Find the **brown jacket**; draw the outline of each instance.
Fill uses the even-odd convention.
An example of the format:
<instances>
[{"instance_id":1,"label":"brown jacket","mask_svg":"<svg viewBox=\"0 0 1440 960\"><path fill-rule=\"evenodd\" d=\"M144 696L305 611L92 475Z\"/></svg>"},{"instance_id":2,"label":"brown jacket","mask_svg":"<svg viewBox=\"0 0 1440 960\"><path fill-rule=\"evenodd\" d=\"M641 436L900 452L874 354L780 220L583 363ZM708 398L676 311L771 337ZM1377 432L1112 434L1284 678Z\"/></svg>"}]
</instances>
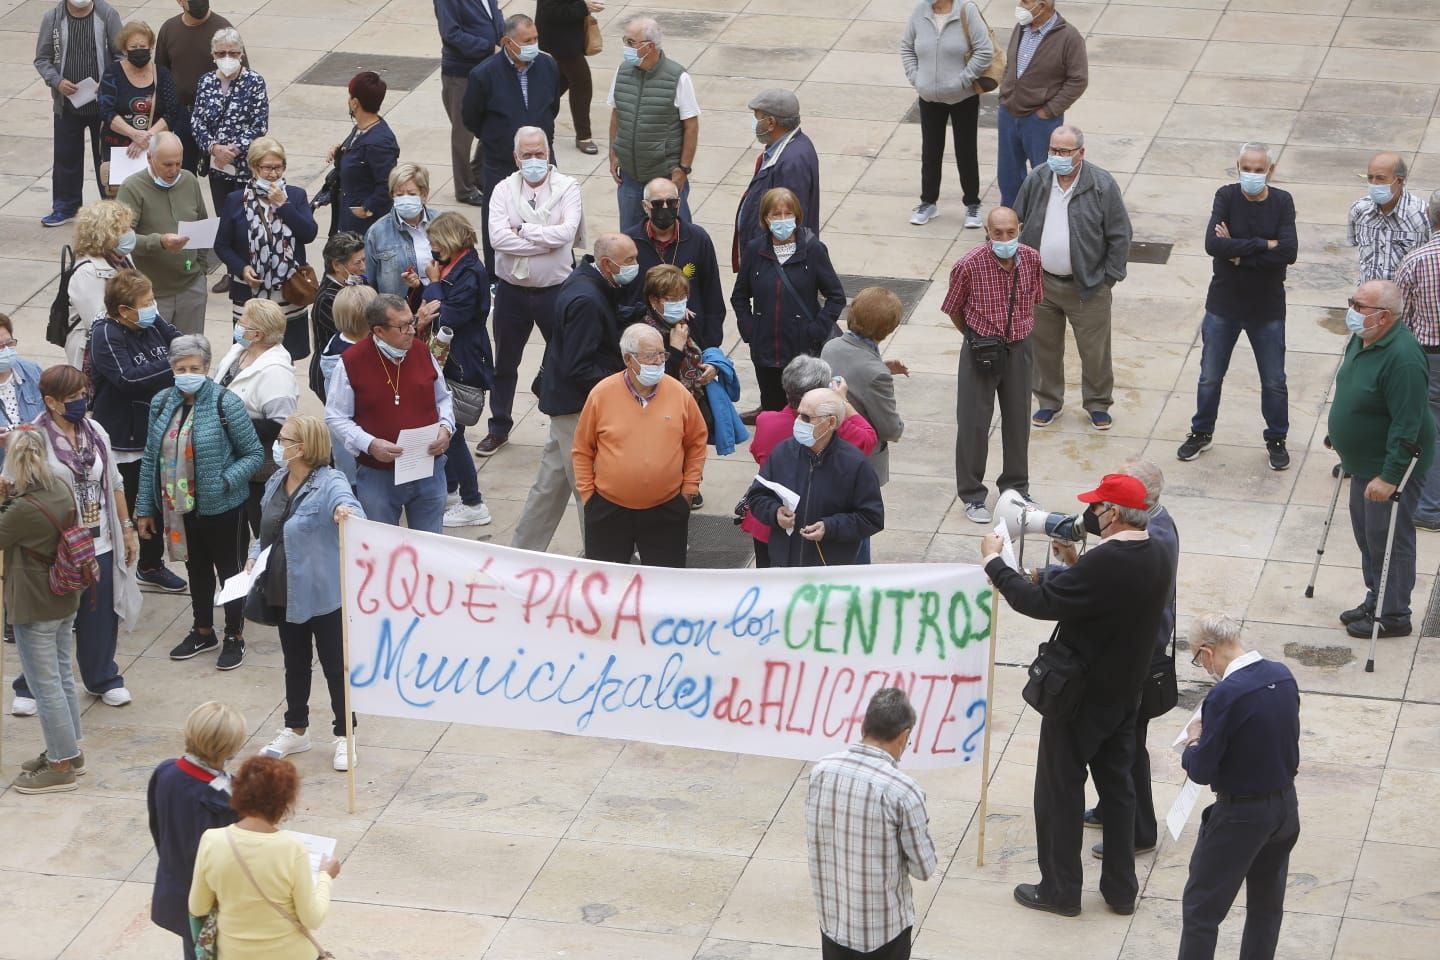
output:
<instances>
[{"instance_id":1,"label":"brown jacket","mask_svg":"<svg viewBox=\"0 0 1440 960\"><path fill-rule=\"evenodd\" d=\"M40 502L62 524L70 523L76 508L71 488L57 477L48 488L37 488L0 506L0 546L4 551L4 596L6 612L11 622L20 623L60 620L75 615L81 594L77 592L61 596L51 592L48 580L59 537L57 529L27 497ZM45 559L38 560L30 551Z\"/></svg>"},{"instance_id":2,"label":"brown jacket","mask_svg":"<svg viewBox=\"0 0 1440 960\"><path fill-rule=\"evenodd\" d=\"M1051 117L1059 117L1077 101L1088 86L1088 62L1084 37L1056 12L1057 22L1041 40L1023 76L1016 76L1021 36L1029 27L1016 26L1008 45L1008 59L999 92L999 103L1015 117L1027 116L1044 106Z\"/></svg>"}]
</instances>

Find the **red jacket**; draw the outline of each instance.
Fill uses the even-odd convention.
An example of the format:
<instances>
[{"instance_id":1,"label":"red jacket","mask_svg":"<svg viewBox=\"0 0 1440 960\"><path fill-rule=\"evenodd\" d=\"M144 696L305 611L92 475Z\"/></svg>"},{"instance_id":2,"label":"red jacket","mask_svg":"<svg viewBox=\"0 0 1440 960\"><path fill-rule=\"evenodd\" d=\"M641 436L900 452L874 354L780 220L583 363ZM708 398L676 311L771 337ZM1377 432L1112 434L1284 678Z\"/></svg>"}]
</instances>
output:
<instances>
[{"instance_id":1,"label":"red jacket","mask_svg":"<svg viewBox=\"0 0 1440 960\"><path fill-rule=\"evenodd\" d=\"M793 407L787 406L781 410L763 412L758 416L749 449L758 466L763 466L776 446L793 435L793 426L797 415ZM871 424L862 416L857 413L843 420L838 430L838 437L852 444L869 458L878 442L877 434ZM741 528L764 544L769 542L770 528L748 512L741 523Z\"/></svg>"}]
</instances>

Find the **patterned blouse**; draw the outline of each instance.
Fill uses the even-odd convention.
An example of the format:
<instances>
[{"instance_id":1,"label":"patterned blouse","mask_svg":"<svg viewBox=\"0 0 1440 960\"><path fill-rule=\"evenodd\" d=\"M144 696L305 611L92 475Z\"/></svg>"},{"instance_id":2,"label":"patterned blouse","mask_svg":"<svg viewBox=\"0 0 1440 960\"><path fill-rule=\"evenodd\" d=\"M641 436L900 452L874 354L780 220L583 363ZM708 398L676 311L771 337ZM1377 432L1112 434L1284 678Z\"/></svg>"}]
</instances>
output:
<instances>
[{"instance_id":1,"label":"patterned blouse","mask_svg":"<svg viewBox=\"0 0 1440 960\"><path fill-rule=\"evenodd\" d=\"M239 152L234 162L235 175L227 174L212 165L211 176L237 180L249 180L251 175L245 157L252 141L268 133L268 97L265 82L261 76L248 68L242 68L241 72L230 84L228 91L222 91L220 79L216 71L207 72L199 79L192 115L193 134L202 154L207 154L212 144L237 145Z\"/></svg>"}]
</instances>

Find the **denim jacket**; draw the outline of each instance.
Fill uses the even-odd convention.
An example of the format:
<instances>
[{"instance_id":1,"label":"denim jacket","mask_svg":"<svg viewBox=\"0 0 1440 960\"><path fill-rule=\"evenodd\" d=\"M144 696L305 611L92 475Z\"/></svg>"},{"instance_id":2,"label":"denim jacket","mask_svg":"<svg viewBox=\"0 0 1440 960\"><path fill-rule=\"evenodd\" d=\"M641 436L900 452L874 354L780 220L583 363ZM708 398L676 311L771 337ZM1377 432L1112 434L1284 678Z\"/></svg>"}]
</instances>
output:
<instances>
[{"instance_id":1,"label":"denim jacket","mask_svg":"<svg viewBox=\"0 0 1440 960\"><path fill-rule=\"evenodd\" d=\"M401 226L398 214L392 211L379 218L364 235L365 247L366 276L378 292L397 295L405 298L409 296L409 288L401 277L407 269L418 269L414 243L406 229ZM435 214L427 208L422 215L420 227L427 227Z\"/></svg>"},{"instance_id":2,"label":"denim jacket","mask_svg":"<svg viewBox=\"0 0 1440 960\"><path fill-rule=\"evenodd\" d=\"M39 366L31 361L17 357L12 368L12 379L14 383L17 403L19 411L19 422L11 424L2 403L0 405L0 425L9 428L30 423L46 409L39 390L39 383L41 372ZM5 449L0 446L0 467L4 467Z\"/></svg>"},{"instance_id":3,"label":"denim jacket","mask_svg":"<svg viewBox=\"0 0 1440 960\"><path fill-rule=\"evenodd\" d=\"M319 467L295 491L292 501L298 498L284 524L283 539L286 568L286 621L300 624L341 607L340 580L339 529L332 516L339 506L348 506L355 516L363 519L365 515L344 475L332 467ZM288 474L287 468L278 471L267 481L262 499L261 513ZM249 557L253 560L267 544L257 539L250 544Z\"/></svg>"}]
</instances>

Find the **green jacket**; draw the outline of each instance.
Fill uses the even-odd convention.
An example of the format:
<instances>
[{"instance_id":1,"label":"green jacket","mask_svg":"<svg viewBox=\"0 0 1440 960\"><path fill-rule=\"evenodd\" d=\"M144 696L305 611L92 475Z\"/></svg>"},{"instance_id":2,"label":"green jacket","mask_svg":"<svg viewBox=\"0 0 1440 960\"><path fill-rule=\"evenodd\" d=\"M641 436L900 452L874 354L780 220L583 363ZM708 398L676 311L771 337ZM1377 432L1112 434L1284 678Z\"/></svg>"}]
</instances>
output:
<instances>
[{"instance_id":1,"label":"green jacket","mask_svg":"<svg viewBox=\"0 0 1440 960\"><path fill-rule=\"evenodd\" d=\"M77 612L81 592L59 595L51 593L48 577L57 549L59 531L27 497L33 497L64 526L75 514L75 503L69 486L57 476L48 488L37 488L0 506L0 546L4 551L5 574L4 581L5 612L13 623L27 623L60 620L73 616ZM48 559L36 559L30 551Z\"/></svg>"},{"instance_id":2,"label":"green jacket","mask_svg":"<svg viewBox=\"0 0 1440 960\"><path fill-rule=\"evenodd\" d=\"M1420 459L1409 483L1419 483L1426 475L1434 455L1436 429L1428 405L1429 365L1425 354L1408 327L1397 321L1389 332L1367 347L1359 336L1351 336L1338 372L1328 424L1329 437L1347 472L1358 478L1380 477L1389 484L1399 484L1410 458L1401 443L1419 443Z\"/></svg>"},{"instance_id":3,"label":"green jacket","mask_svg":"<svg viewBox=\"0 0 1440 960\"><path fill-rule=\"evenodd\" d=\"M636 66L622 65L618 70L615 83L615 99L617 115L617 130L614 145L622 172L643 185L656 178L668 177L680 162L683 139L683 123L674 102L680 78L686 67L662 54L655 66L647 72Z\"/></svg>"},{"instance_id":4,"label":"green jacket","mask_svg":"<svg viewBox=\"0 0 1440 960\"><path fill-rule=\"evenodd\" d=\"M136 243L132 258L136 267L150 279L157 297L169 297L187 289L206 272L208 251L187 248L176 251L165 250L160 243L162 235L177 232L179 222L204 221L208 216L200 184L193 173L182 171L176 184L168 189L157 186L148 167L127 178L120 187L116 199L131 210Z\"/></svg>"},{"instance_id":5,"label":"green jacket","mask_svg":"<svg viewBox=\"0 0 1440 960\"><path fill-rule=\"evenodd\" d=\"M200 516L215 516L239 507L248 497L250 479L263 462L265 455L243 400L211 379L207 381L196 394L191 414L195 419L192 432L195 465L196 499L195 513ZM178 389L171 387L156 394L150 405L149 433L143 458L135 509L136 517L157 517L161 515L160 468L161 446L164 435L185 397Z\"/></svg>"}]
</instances>

